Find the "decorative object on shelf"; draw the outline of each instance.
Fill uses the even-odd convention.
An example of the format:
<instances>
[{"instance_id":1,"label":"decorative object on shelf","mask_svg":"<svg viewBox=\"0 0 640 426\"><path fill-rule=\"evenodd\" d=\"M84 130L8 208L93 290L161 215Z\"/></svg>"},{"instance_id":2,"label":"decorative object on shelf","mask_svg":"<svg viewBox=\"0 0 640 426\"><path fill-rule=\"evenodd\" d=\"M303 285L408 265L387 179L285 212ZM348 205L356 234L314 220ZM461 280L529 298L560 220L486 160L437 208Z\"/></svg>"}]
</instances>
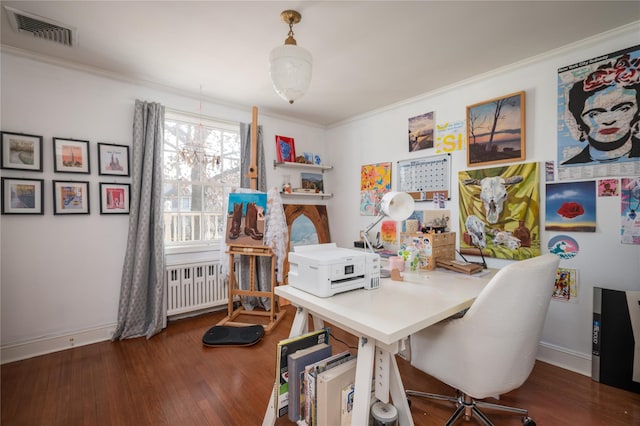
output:
<instances>
[{"instance_id":1,"label":"decorative object on shelf","mask_svg":"<svg viewBox=\"0 0 640 426\"><path fill-rule=\"evenodd\" d=\"M32 179L12 178L2 177L2 214L31 214L42 215L44 212L44 198L42 188L44 183L44 179Z\"/></svg>"},{"instance_id":2,"label":"decorative object on shelf","mask_svg":"<svg viewBox=\"0 0 640 426\"><path fill-rule=\"evenodd\" d=\"M312 72L312 57L309 51L297 45L292 28L294 24L300 23L301 18L301 14L294 10L284 10L280 15L282 20L289 25L289 29L288 36L283 45L275 48L270 52L269 67L269 73L274 89L279 96L291 104L296 100L304 95L310 84Z\"/></svg>"},{"instance_id":3,"label":"decorative object on shelf","mask_svg":"<svg viewBox=\"0 0 640 426\"><path fill-rule=\"evenodd\" d=\"M314 164L314 154L309 152L304 152L305 163L308 164Z\"/></svg>"},{"instance_id":4,"label":"decorative object on shelf","mask_svg":"<svg viewBox=\"0 0 640 426\"><path fill-rule=\"evenodd\" d=\"M102 143L98 143L98 153L99 175L107 175L130 176L129 165L129 147L125 145L121 145Z\"/></svg>"},{"instance_id":5,"label":"decorative object on shelf","mask_svg":"<svg viewBox=\"0 0 640 426\"><path fill-rule=\"evenodd\" d=\"M306 191L304 192L324 193L323 175L316 173L305 173L301 173L301 178L302 188Z\"/></svg>"},{"instance_id":6,"label":"decorative object on shelf","mask_svg":"<svg viewBox=\"0 0 640 426\"><path fill-rule=\"evenodd\" d=\"M57 172L90 174L90 168L89 143L90 141L59 138L53 137L54 153L54 171Z\"/></svg>"},{"instance_id":7,"label":"decorative object on shelf","mask_svg":"<svg viewBox=\"0 0 640 426\"><path fill-rule=\"evenodd\" d=\"M525 92L523 91L471 105L466 108L467 120L467 166L474 166L498 163L521 161L525 159Z\"/></svg>"},{"instance_id":8,"label":"decorative object on shelf","mask_svg":"<svg viewBox=\"0 0 640 426\"><path fill-rule=\"evenodd\" d=\"M276 142L277 160L279 162L296 162L295 145L294 138L290 137L275 135Z\"/></svg>"},{"instance_id":9,"label":"decorative object on shelf","mask_svg":"<svg viewBox=\"0 0 640 426\"><path fill-rule=\"evenodd\" d=\"M108 183L100 183L100 214L128 214L130 210L130 184Z\"/></svg>"},{"instance_id":10,"label":"decorative object on shelf","mask_svg":"<svg viewBox=\"0 0 640 426\"><path fill-rule=\"evenodd\" d=\"M89 193L89 181L61 181L53 180L53 185L54 215L77 214L90 214Z\"/></svg>"},{"instance_id":11,"label":"decorative object on shelf","mask_svg":"<svg viewBox=\"0 0 640 426\"><path fill-rule=\"evenodd\" d=\"M42 136L24 134L8 132L1 132L2 138L1 142L2 146L0 152L1 164L1 168L6 169L12 169L30 171L42 171L42 146L43 140Z\"/></svg>"}]
</instances>

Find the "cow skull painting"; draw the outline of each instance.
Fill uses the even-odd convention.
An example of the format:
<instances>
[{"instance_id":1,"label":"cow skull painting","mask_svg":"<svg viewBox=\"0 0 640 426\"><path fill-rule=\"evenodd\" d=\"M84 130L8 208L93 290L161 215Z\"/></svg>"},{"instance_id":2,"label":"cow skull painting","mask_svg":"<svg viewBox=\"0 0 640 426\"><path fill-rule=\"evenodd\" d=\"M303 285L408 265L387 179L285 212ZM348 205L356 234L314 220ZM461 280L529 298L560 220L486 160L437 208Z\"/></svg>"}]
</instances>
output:
<instances>
[{"instance_id":1,"label":"cow skull painting","mask_svg":"<svg viewBox=\"0 0 640 426\"><path fill-rule=\"evenodd\" d=\"M477 255L480 248L482 255L498 258L516 260L526 259L540 255L540 214L539 163L532 162L482 169L460 171L458 175L460 239L460 251L464 254ZM527 240L521 240L524 235Z\"/></svg>"},{"instance_id":2,"label":"cow skull painting","mask_svg":"<svg viewBox=\"0 0 640 426\"><path fill-rule=\"evenodd\" d=\"M488 223L493 224L497 223L504 207L504 203L507 198L507 186L522 182L523 176L512 176L505 179L500 176L488 177L480 179L467 179L462 183L465 185L479 185L481 189L480 196L484 206L486 219Z\"/></svg>"}]
</instances>

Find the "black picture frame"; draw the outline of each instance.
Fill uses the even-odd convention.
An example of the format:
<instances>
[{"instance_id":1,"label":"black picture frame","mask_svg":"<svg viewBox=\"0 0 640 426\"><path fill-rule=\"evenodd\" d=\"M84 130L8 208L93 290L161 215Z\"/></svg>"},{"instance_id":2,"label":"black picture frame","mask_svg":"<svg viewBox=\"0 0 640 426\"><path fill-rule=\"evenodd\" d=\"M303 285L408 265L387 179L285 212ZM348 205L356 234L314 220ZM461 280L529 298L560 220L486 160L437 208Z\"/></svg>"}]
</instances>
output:
<instances>
[{"instance_id":1,"label":"black picture frame","mask_svg":"<svg viewBox=\"0 0 640 426\"><path fill-rule=\"evenodd\" d=\"M44 210L43 179L33 179L19 178L1 177L2 207L2 215L17 214L25 214L44 215Z\"/></svg>"},{"instance_id":2,"label":"black picture frame","mask_svg":"<svg viewBox=\"0 0 640 426\"><path fill-rule=\"evenodd\" d=\"M108 215L111 214L129 214L130 210L130 184L124 183L106 183L102 182L98 185L100 186L100 214Z\"/></svg>"},{"instance_id":3,"label":"black picture frame","mask_svg":"<svg viewBox=\"0 0 640 426\"><path fill-rule=\"evenodd\" d=\"M130 146L106 143L98 143L98 152L99 174L100 175L130 176L130 166L129 147Z\"/></svg>"},{"instance_id":4,"label":"black picture frame","mask_svg":"<svg viewBox=\"0 0 640 426\"><path fill-rule=\"evenodd\" d=\"M0 164L2 169L7 169L39 172L43 172L43 136L2 131L0 134L1 145L0 154Z\"/></svg>"},{"instance_id":5,"label":"black picture frame","mask_svg":"<svg viewBox=\"0 0 640 426\"><path fill-rule=\"evenodd\" d=\"M85 214L90 214L90 204L89 181L71 181L53 180L52 185L53 191L54 215Z\"/></svg>"},{"instance_id":6,"label":"black picture frame","mask_svg":"<svg viewBox=\"0 0 640 426\"><path fill-rule=\"evenodd\" d=\"M90 158L89 141L53 137L54 167L54 172L71 173L90 174Z\"/></svg>"}]
</instances>

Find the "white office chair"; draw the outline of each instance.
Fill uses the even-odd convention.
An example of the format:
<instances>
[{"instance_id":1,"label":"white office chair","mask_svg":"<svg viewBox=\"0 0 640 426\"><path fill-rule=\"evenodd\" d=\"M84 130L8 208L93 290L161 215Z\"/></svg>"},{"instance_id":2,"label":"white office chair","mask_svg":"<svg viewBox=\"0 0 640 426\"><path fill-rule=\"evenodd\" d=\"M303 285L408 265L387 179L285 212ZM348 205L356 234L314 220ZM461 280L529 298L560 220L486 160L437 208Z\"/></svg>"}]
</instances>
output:
<instances>
[{"instance_id":1,"label":"white office chair","mask_svg":"<svg viewBox=\"0 0 640 426\"><path fill-rule=\"evenodd\" d=\"M501 269L486 286L463 317L445 320L411 336L411 364L415 367L458 390L458 397L452 397L407 390L407 396L419 396L457 403L457 409L445 425L452 425L463 413L467 419L475 414L484 425L493 425L478 406L522 415L523 425L535 426L535 422L529 417L527 410L488 403L476 400L502 395L521 386L529 376L533 368L544 323L553 290L559 258L551 253L538 257L513 263Z\"/></svg>"}]
</instances>

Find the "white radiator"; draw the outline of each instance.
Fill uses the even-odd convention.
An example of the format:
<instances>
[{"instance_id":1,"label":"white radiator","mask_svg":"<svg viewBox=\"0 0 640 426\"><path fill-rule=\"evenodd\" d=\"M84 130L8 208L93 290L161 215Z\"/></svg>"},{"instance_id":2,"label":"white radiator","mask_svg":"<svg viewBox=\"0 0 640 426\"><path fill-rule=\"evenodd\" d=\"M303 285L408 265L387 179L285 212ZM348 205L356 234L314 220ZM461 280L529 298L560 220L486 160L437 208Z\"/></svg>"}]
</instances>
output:
<instances>
[{"instance_id":1,"label":"white radiator","mask_svg":"<svg viewBox=\"0 0 640 426\"><path fill-rule=\"evenodd\" d=\"M228 304L228 280L222 278L220 262L194 263L166 266L167 297L167 316L185 313Z\"/></svg>"}]
</instances>

